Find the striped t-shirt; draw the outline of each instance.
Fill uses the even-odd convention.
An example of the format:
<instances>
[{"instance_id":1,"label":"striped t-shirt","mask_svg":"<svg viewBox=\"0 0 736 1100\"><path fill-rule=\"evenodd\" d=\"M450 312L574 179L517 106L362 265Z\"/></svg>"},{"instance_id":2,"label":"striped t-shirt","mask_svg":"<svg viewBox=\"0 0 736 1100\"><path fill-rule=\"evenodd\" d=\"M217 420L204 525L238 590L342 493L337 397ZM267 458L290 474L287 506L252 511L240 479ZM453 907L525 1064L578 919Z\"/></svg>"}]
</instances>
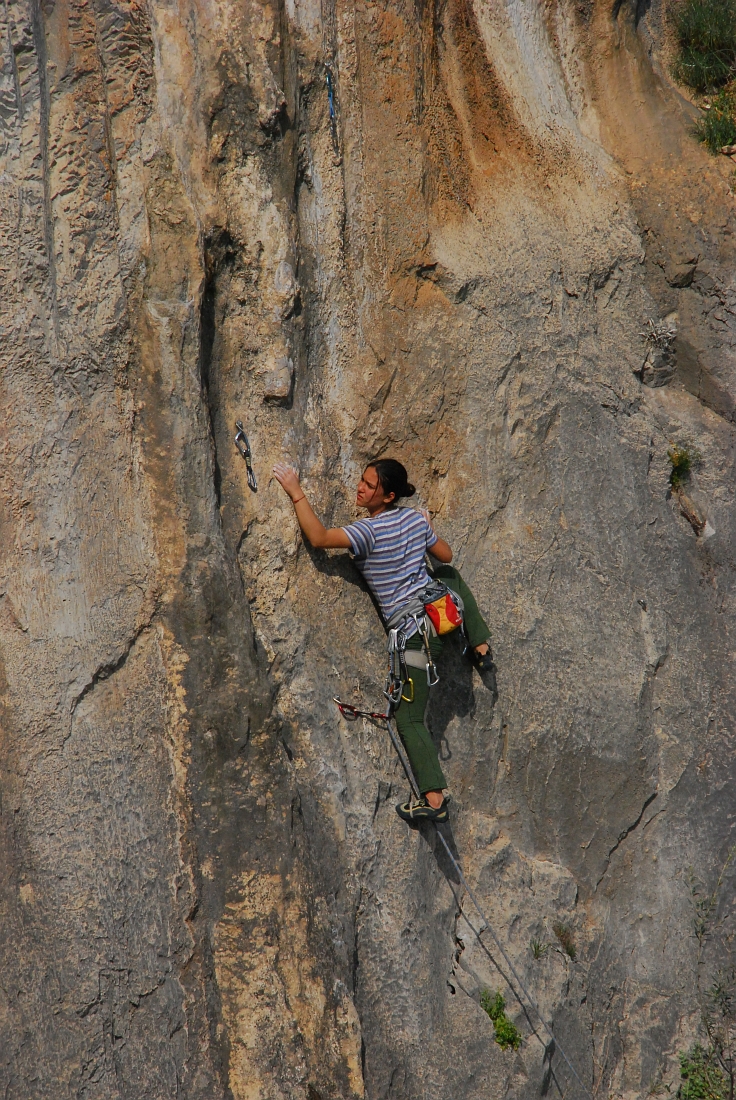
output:
<instances>
[{"instance_id":1,"label":"striped t-shirt","mask_svg":"<svg viewBox=\"0 0 736 1100\"><path fill-rule=\"evenodd\" d=\"M375 596L384 619L388 620L395 611L429 583L425 560L425 551L436 543L438 538L421 512L408 508L393 508L380 513L374 517L359 520L343 529L349 538L355 562Z\"/></svg>"}]
</instances>

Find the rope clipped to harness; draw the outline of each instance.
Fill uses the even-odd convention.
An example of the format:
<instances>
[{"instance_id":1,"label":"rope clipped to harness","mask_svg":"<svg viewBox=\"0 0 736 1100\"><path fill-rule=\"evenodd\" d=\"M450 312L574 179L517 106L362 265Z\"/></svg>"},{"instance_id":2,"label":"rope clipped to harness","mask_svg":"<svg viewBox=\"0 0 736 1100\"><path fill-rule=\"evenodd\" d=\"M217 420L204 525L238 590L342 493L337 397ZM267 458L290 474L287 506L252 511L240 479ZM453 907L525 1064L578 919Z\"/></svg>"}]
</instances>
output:
<instances>
[{"instance_id":1,"label":"rope clipped to harness","mask_svg":"<svg viewBox=\"0 0 736 1100\"><path fill-rule=\"evenodd\" d=\"M532 1010L561 1056L586 1097L593 1100L592 1093L585 1085L550 1027L546 1022L538 1006L528 991L466 879L459 863L454 856L437 822L432 821L438 836L467 894L470 898L482 921L481 927L476 929L460 906L460 913L481 943L481 934L486 928L519 987L517 991L509 980L505 978L509 986L522 1005L523 1001L518 991L520 990ZM393 724L393 707L390 701L386 713L369 712L343 702L335 695L334 700L343 716L350 721L365 718L385 725L415 798L420 798L419 788L407 755Z\"/></svg>"}]
</instances>

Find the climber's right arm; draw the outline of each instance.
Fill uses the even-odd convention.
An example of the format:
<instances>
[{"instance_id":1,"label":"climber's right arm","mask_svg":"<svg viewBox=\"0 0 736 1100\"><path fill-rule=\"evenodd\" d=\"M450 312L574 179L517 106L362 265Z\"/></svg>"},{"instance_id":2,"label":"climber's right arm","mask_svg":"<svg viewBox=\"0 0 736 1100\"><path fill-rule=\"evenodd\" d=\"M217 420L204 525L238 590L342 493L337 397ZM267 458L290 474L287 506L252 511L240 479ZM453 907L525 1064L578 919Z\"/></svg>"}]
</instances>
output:
<instances>
[{"instance_id":1,"label":"climber's right arm","mask_svg":"<svg viewBox=\"0 0 736 1100\"><path fill-rule=\"evenodd\" d=\"M274 475L292 501L301 530L312 546L316 548L351 548L350 540L342 528L326 529L314 512L301 487L296 469L284 463L277 463L273 468Z\"/></svg>"}]
</instances>

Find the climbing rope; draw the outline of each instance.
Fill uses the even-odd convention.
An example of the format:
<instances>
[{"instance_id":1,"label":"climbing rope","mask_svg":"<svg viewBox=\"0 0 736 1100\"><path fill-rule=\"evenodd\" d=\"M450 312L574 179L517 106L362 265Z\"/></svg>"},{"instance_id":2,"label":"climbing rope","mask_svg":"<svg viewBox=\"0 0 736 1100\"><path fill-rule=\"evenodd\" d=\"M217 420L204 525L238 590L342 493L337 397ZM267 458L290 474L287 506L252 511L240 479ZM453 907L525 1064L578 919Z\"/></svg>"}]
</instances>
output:
<instances>
[{"instance_id":1,"label":"climbing rope","mask_svg":"<svg viewBox=\"0 0 736 1100\"><path fill-rule=\"evenodd\" d=\"M517 983L527 1002L564 1060L588 1100L593 1100L591 1093L584 1084L551 1028L546 1022L537 1005L525 986L466 879L460 865L453 854L437 823L433 821L436 832L463 886L481 918L482 924L480 929L476 930L461 907L459 911L479 940L482 932L487 928L496 946ZM333 699L342 714L347 720L352 721L362 717L385 725L408 780L415 798L421 797L408 757L394 728L392 718L392 708L389 703L388 713L368 712L344 702L336 695ZM523 1007L523 1001L509 980L505 979Z\"/></svg>"}]
</instances>

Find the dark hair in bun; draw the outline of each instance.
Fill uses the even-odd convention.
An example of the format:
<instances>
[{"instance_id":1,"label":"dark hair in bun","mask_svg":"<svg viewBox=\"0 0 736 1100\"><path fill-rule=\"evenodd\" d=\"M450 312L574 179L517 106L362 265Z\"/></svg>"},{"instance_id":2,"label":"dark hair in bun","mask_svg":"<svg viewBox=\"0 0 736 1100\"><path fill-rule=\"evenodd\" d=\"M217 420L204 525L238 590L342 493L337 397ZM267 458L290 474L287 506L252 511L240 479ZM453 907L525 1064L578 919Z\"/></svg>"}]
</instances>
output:
<instances>
[{"instance_id":1,"label":"dark hair in bun","mask_svg":"<svg viewBox=\"0 0 736 1100\"><path fill-rule=\"evenodd\" d=\"M416 491L414 486L408 480L406 468L397 460L390 458L381 458L368 463L366 468L371 467L375 469L382 487L385 494L393 493L396 500L414 495Z\"/></svg>"}]
</instances>

